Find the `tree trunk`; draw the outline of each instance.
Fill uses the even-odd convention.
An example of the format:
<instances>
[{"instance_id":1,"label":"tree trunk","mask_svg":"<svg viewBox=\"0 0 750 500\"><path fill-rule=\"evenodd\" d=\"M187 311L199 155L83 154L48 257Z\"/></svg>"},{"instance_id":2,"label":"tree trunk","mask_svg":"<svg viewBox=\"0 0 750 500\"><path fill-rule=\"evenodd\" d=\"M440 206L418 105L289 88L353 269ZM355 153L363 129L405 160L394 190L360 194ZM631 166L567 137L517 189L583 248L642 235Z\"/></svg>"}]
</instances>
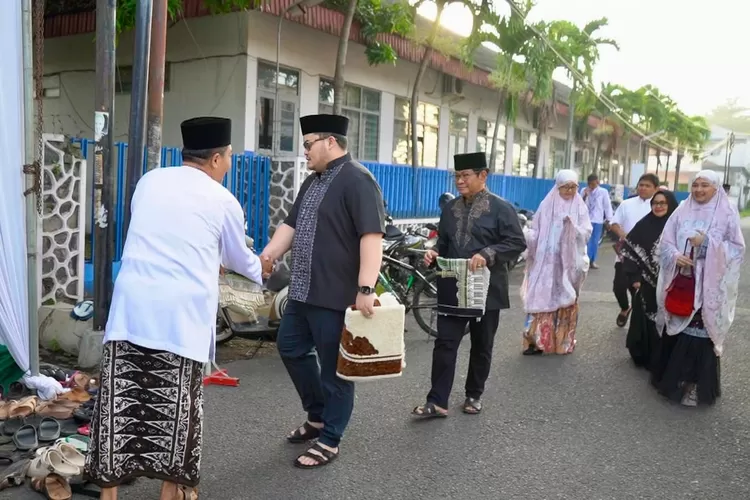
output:
<instances>
[{"instance_id":1,"label":"tree trunk","mask_svg":"<svg viewBox=\"0 0 750 500\"><path fill-rule=\"evenodd\" d=\"M656 158L657 162L656 171L657 178L659 173L659 169L661 166L661 161L660 150L658 149L656 149ZM646 172L648 166L646 164Z\"/></svg>"},{"instance_id":2,"label":"tree trunk","mask_svg":"<svg viewBox=\"0 0 750 500\"><path fill-rule=\"evenodd\" d=\"M533 178L537 178L537 174L539 173L540 169L543 134L546 133L548 124L548 114L545 102L541 107L537 109L537 135L535 147L536 149L536 158L534 164L532 175ZM545 169L542 168L540 178L545 178Z\"/></svg>"},{"instance_id":3,"label":"tree trunk","mask_svg":"<svg viewBox=\"0 0 750 500\"><path fill-rule=\"evenodd\" d=\"M591 173L598 175L599 169L599 159L601 152L601 148L603 139L601 136L597 138L596 144L593 164Z\"/></svg>"},{"instance_id":4,"label":"tree trunk","mask_svg":"<svg viewBox=\"0 0 750 500\"><path fill-rule=\"evenodd\" d=\"M676 192L678 188L679 179L681 163L683 156L684 153L678 151L676 158L675 173L674 181L673 186L673 191Z\"/></svg>"},{"instance_id":5,"label":"tree trunk","mask_svg":"<svg viewBox=\"0 0 750 500\"><path fill-rule=\"evenodd\" d=\"M417 121L417 117L420 86L433 52L432 46L439 30L440 26L440 19L445 5L444 2L437 2L437 11L436 18L432 25L430 33L426 42L425 50L416 76L413 85L410 106L411 157L412 167L420 167L418 142ZM415 183L415 196L417 195Z\"/></svg>"},{"instance_id":6,"label":"tree trunk","mask_svg":"<svg viewBox=\"0 0 750 500\"><path fill-rule=\"evenodd\" d=\"M668 176L669 164L671 156L671 153L668 153L667 155L666 166L665 164L664 181L666 183L668 183Z\"/></svg>"},{"instance_id":7,"label":"tree trunk","mask_svg":"<svg viewBox=\"0 0 750 500\"><path fill-rule=\"evenodd\" d=\"M626 141L625 156L623 168L623 172L621 182L625 186L629 185L625 178L630 177L631 161L630 163L630 152L631 134L628 132L625 133Z\"/></svg>"},{"instance_id":8,"label":"tree trunk","mask_svg":"<svg viewBox=\"0 0 750 500\"><path fill-rule=\"evenodd\" d=\"M499 92L500 97L496 115L495 124L494 128L490 153L490 161L489 166L491 172L497 172L496 164L497 154L497 141L499 133L499 126L505 107L505 96L503 91Z\"/></svg>"},{"instance_id":9,"label":"tree trunk","mask_svg":"<svg viewBox=\"0 0 750 500\"><path fill-rule=\"evenodd\" d=\"M565 162L564 169L573 169L574 157L574 148L575 136L574 132L575 118L575 102L577 86L576 80L574 80L572 90L568 98L569 103L568 106L568 120L566 141Z\"/></svg>"},{"instance_id":10,"label":"tree trunk","mask_svg":"<svg viewBox=\"0 0 750 500\"><path fill-rule=\"evenodd\" d=\"M344 97L345 75L345 69L350 31L353 20L356 10L358 0L349 0L349 4L347 10L340 34L334 76L334 91L333 114L339 115L342 114L342 106Z\"/></svg>"}]
</instances>

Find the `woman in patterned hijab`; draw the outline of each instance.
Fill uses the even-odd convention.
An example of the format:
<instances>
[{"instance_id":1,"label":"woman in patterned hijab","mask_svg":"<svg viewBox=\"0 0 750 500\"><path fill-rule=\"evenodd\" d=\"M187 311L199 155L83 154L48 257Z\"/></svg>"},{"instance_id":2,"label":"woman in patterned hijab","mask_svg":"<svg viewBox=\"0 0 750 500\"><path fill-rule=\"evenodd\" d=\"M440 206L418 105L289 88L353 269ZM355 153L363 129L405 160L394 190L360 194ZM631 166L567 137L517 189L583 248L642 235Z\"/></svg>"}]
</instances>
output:
<instances>
[{"instance_id":1,"label":"woman in patterned hijab","mask_svg":"<svg viewBox=\"0 0 750 500\"><path fill-rule=\"evenodd\" d=\"M578 296L589 267L586 245L593 231L587 206L578 192L578 175L572 170L562 170L556 175L555 184L542 202L534 218L532 229L526 235L528 253L526 271L521 291L527 317L523 337L523 355L532 355L545 353L568 354L574 351L578 314Z\"/></svg>"},{"instance_id":2,"label":"woman in patterned hijab","mask_svg":"<svg viewBox=\"0 0 750 500\"><path fill-rule=\"evenodd\" d=\"M633 299L632 316L626 340L626 345L636 366L650 367L652 354L658 345L659 337L655 323L655 318L657 311L656 292L659 270L658 245L664 228L669 218L679 205L672 191L659 190L651 200L651 212L636 224L623 243L621 250L624 270L629 284L637 291Z\"/></svg>"}]
</instances>

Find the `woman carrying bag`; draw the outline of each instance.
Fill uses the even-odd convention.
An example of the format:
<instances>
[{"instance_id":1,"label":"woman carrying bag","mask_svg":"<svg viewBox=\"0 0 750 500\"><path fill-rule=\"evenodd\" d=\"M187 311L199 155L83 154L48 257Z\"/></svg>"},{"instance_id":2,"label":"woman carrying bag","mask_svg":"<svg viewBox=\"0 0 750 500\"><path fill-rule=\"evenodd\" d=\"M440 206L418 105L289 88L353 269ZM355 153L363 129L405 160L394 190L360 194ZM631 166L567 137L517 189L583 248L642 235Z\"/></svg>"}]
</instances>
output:
<instances>
[{"instance_id":1,"label":"woman carrying bag","mask_svg":"<svg viewBox=\"0 0 750 500\"><path fill-rule=\"evenodd\" d=\"M744 258L745 244L739 225L739 215L733 210L726 194L721 188L721 180L716 172L705 170L698 173L692 185L690 197L672 215L665 226L659 248L660 269L657 287L657 331L662 335L652 372L652 383L661 394L686 406L711 405L720 395L720 358L724 349L724 340L733 321L738 291L740 268Z\"/></svg>"},{"instance_id":2,"label":"woman carrying bag","mask_svg":"<svg viewBox=\"0 0 750 500\"><path fill-rule=\"evenodd\" d=\"M656 290L659 272L659 242L666 223L679 204L671 191L658 191L651 200L651 212L638 222L623 242L620 254L622 258L622 265L630 287L637 290L633 298L632 314L626 339L626 346L636 366L651 368L653 354L657 351L660 339L655 322L657 310Z\"/></svg>"}]
</instances>

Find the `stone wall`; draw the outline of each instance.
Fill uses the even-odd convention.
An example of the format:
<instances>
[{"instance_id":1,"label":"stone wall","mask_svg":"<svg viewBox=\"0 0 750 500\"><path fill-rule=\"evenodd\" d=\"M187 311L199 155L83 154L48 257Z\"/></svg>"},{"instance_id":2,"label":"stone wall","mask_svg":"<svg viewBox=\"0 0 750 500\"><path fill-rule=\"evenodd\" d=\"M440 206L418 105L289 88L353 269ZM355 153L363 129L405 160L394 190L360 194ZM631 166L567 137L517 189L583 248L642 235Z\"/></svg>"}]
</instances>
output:
<instances>
[{"instance_id":1,"label":"stone wall","mask_svg":"<svg viewBox=\"0 0 750 500\"><path fill-rule=\"evenodd\" d=\"M42 179L42 191L43 207L37 230L41 264L38 268L39 296L39 305L75 304L84 298L84 233L86 170L86 163L79 149L63 136L43 134L44 145Z\"/></svg>"},{"instance_id":2,"label":"stone wall","mask_svg":"<svg viewBox=\"0 0 750 500\"><path fill-rule=\"evenodd\" d=\"M304 179L309 175L304 158L291 158L287 159L272 159L270 192L269 201L269 218L270 224L269 237L273 236L276 228L283 222L293 205L297 193ZM282 264L289 269L290 253L286 254Z\"/></svg>"}]
</instances>

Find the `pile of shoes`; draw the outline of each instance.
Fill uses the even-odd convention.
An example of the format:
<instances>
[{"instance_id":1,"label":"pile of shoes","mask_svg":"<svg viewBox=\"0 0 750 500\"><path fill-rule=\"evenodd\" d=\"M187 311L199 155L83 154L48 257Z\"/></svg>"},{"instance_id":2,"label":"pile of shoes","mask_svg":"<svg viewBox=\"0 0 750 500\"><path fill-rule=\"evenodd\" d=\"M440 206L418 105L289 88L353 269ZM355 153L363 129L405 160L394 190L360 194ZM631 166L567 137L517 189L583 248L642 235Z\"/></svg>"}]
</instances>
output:
<instances>
[{"instance_id":1,"label":"pile of shoes","mask_svg":"<svg viewBox=\"0 0 750 500\"><path fill-rule=\"evenodd\" d=\"M89 426L98 392L97 382L90 375L80 372L67 372L52 368L44 368L40 373L54 378L69 390L51 401L41 401L20 382L14 383L0 401L0 490L23 484L27 476L30 480L32 488L50 498L70 499L73 491L98 498L99 490L84 483L82 475L89 444Z\"/></svg>"}]
</instances>

